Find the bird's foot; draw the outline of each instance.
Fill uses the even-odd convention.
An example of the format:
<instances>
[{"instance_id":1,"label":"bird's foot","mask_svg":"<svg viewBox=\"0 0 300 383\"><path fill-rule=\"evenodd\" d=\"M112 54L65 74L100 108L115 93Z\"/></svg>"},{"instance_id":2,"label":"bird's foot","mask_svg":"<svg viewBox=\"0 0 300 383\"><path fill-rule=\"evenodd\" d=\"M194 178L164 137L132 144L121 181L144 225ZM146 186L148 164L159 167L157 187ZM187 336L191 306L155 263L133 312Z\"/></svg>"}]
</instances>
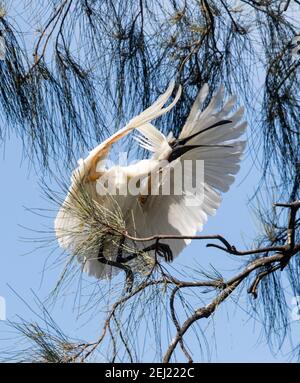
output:
<instances>
[{"instance_id":1,"label":"bird's foot","mask_svg":"<svg viewBox=\"0 0 300 383\"><path fill-rule=\"evenodd\" d=\"M158 239L156 242L143 250L143 251L147 252L148 251L155 251L155 257L159 256L164 258L166 262L172 262L173 260L173 254L171 250L169 245L164 243L160 243Z\"/></svg>"}]
</instances>

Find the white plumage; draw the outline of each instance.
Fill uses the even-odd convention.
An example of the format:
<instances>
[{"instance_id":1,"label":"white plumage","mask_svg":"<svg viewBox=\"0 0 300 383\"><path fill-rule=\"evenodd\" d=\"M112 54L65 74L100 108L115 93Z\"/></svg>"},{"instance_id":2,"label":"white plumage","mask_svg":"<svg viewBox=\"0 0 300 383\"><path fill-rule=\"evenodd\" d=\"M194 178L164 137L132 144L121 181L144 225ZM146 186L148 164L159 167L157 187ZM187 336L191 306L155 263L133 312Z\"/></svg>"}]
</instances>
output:
<instances>
[{"instance_id":1,"label":"white plumage","mask_svg":"<svg viewBox=\"0 0 300 383\"><path fill-rule=\"evenodd\" d=\"M215 213L221 202L220 192L226 192L234 180L234 175L238 172L240 159L246 143L239 139L248 125L243 120L243 108L233 112L236 101L234 96L223 105L224 91L222 86L214 96L208 106L203 110L203 105L208 93L208 85L203 86L196 99L189 116L178 138L174 139L170 134L167 138L152 125L151 121L169 111L177 102L181 93L180 86L173 101L165 107L173 91L174 83L171 83L166 92L151 106L129 122L127 126L120 130L90 152L87 158L79 161L79 166L73 173L68 194L58 213L55 222L55 229L60 246L70 253L75 254L87 273L98 278L110 278L121 269L99 261L99 245L82 250L78 244L84 238L88 238L89 222L83 222L72 208L76 203L77 196L84 191L95 204L95 209L100 207L114 214L121 214L128 235L142 238L158 234L192 236L202 230L208 216ZM105 160L113 143L133 131L137 131L136 138L142 147L152 152L151 158L126 166L113 166L109 169L105 169ZM162 195L161 191L164 184L164 178L170 175L171 190L175 185L174 176L177 168L182 166L185 160L195 161L200 160L204 161L204 180L191 193L185 189L181 195ZM105 195L105 180L119 190L128 189L131 183L138 179L139 191L138 195ZM165 239L160 242L169 245L174 258L191 242L187 239ZM118 246L109 239L102 244L103 257L107 260L116 261ZM141 258L137 258L126 263L136 271L141 271ZM162 178L154 185L149 183L156 177L148 177L149 173L154 174L162 173ZM186 169L184 175L187 179L196 177L194 171ZM152 244L139 242L137 246L142 249ZM151 260L155 251L149 251ZM126 253L126 241L122 252Z\"/></svg>"}]
</instances>

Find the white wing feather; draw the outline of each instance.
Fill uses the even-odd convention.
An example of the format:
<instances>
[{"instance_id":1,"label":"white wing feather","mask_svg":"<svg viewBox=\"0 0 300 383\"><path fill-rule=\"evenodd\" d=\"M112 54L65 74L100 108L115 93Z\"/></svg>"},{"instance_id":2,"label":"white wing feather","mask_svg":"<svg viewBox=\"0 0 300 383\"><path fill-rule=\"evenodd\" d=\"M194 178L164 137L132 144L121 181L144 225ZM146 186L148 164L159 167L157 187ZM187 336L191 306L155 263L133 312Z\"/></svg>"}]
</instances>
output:
<instances>
[{"instance_id":1,"label":"white wing feather","mask_svg":"<svg viewBox=\"0 0 300 383\"><path fill-rule=\"evenodd\" d=\"M216 123L226 119L232 122L209 129L190 140L186 145L207 145L189 151L180 157L180 161L189 160L204 160L204 197L201 201L200 193L196 192L193 196L189 196L188 204L186 195L178 196L149 196L144 211L148 227L144 233L140 231L140 235L161 234L170 234L186 236L192 236L202 230L208 215L214 215L221 202L221 192L226 192L234 181L234 177L240 168L239 163L245 147L245 141L236 140L246 131L247 123L242 121L243 115L243 108L238 109L235 113L229 116L235 106L236 97L230 98L222 108L224 90L222 86L204 111L200 110L208 93L208 88L206 84L198 94L189 116L183 128L179 138L184 138L202 131ZM170 245L174 256L178 255L191 240L172 240L161 241ZM150 137L150 132L143 132L146 137ZM151 137L154 136L153 128L151 128ZM162 150L158 147L153 145L157 151Z\"/></svg>"}]
</instances>

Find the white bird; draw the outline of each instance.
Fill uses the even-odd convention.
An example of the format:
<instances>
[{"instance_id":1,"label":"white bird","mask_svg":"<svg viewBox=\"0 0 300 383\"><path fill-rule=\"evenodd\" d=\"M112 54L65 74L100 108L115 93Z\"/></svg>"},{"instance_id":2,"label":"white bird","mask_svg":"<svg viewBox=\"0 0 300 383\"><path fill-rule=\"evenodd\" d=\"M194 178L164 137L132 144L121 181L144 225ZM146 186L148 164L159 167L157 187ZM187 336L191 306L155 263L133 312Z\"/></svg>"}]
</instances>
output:
<instances>
[{"instance_id":1,"label":"white bird","mask_svg":"<svg viewBox=\"0 0 300 383\"><path fill-rule=\"evenodd\" d=\"M223 106L224 90L222 86L213 97L208 106L202 111L208 92L208 86L204 85L198 95L178 138L166 137L149 122L173 109L181 94L180 86L175 97L169 105L165 106L172 94L175 85L172 81L165 93L161 95L155 103L133 119L123 128L92 150L84 160L80 159L78 168L72 174L70 187L67 196L58 213L55 222L56 236L61 247L71 254L76 255L86 273L100 279L110 278L122 269L117 265L128 265L136 271L142 271L142 257L126 250L126 245L130 242L127 238L120 248L110 239L101 241L101 245L87 247L82 251L79 245L84 237L88 242L89 223L81 221L72 207L76 205L77 197L84 191L90 198L96 209L102 208L109 212L121 214L127 235L141 238L162 234L183 236L193 236L202 229L209 215L214 215L221 202L221 192L226 192L234 180L234 175L239 171L239 164L246 142L238 139L246 129L247 123L243 121L243 107L233 112L237 99L233 96ZM200 183L200 187L191 193L186 189L180 194L161 195L163 182L162 178L152 176L160 174L174 175L176 167L182 166L184 160L204 160L204 178ZM137 138L141 145L152 153L151 158L142 160L132 165L105 167L105 161L113 144L136 129L141 135ZM146 248L148 258L153 260L154 256L163 255L168 261L178 256L191 239L162 239L158 245L154 242L137 242L138 249ZM104 192L108 182L118 190L129 189L129 184L133 182L140 187L138 195L127 193L113 196ZM195 178L195 172L186 171L185 177ZM174 178L171 183L174 188Z\"/></svg>"}]
</instances>

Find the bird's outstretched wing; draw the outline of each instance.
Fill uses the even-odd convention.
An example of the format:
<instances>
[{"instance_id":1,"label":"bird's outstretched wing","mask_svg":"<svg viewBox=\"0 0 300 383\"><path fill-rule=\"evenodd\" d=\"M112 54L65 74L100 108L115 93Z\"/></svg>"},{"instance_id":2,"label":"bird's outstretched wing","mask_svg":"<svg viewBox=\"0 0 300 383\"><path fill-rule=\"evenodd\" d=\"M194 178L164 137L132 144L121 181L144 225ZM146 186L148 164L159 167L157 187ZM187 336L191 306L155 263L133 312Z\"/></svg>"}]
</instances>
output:
<instances>
[{"instance_id":1,"label":"bird's outstretched wing","mask_svg":"<svg viewBox=\"0 0 300 383\"><path fill-rule=\"evenodd\" d=\"M144 219L147 223L147 228L139 230L138 235L143 236L160 234L167 234L187 236L194 236L197 231L201 231L209 215L214 215L221 202L221 192L226 192L234 180L235 176L239 169L239 164L246 142L238 139L244 132L247 125L243 120L243 107L233 112L236 101L234 96L222 106L224 94L224 88L220 88L207 107L202 111L202 106L208 93L208 88L206 84L198 94L189 116L177 141L182 144L180 148L182 155L176 158L170 169L171 177L175 172L176 167L180 166L185 169L183 163L187 160L195 161L202 160L204 165L204 177L198 188L191 193L185 190L182 195L149 195L143 207ZM139 131L145 136L142 140L144 147L148 148L155 153L161 151L162 145L166 145L165 139L161 138L161 134L152 126L147 132L147 127ZM191 240L163 240L171 247L174 256L178 255L181 251ZM195 177L195 173L187 167L183 178L188 181ZM138 228L145 227L136 223ZM176 183L175 176L172 182Z\"/></svg>"}]
</instances>

